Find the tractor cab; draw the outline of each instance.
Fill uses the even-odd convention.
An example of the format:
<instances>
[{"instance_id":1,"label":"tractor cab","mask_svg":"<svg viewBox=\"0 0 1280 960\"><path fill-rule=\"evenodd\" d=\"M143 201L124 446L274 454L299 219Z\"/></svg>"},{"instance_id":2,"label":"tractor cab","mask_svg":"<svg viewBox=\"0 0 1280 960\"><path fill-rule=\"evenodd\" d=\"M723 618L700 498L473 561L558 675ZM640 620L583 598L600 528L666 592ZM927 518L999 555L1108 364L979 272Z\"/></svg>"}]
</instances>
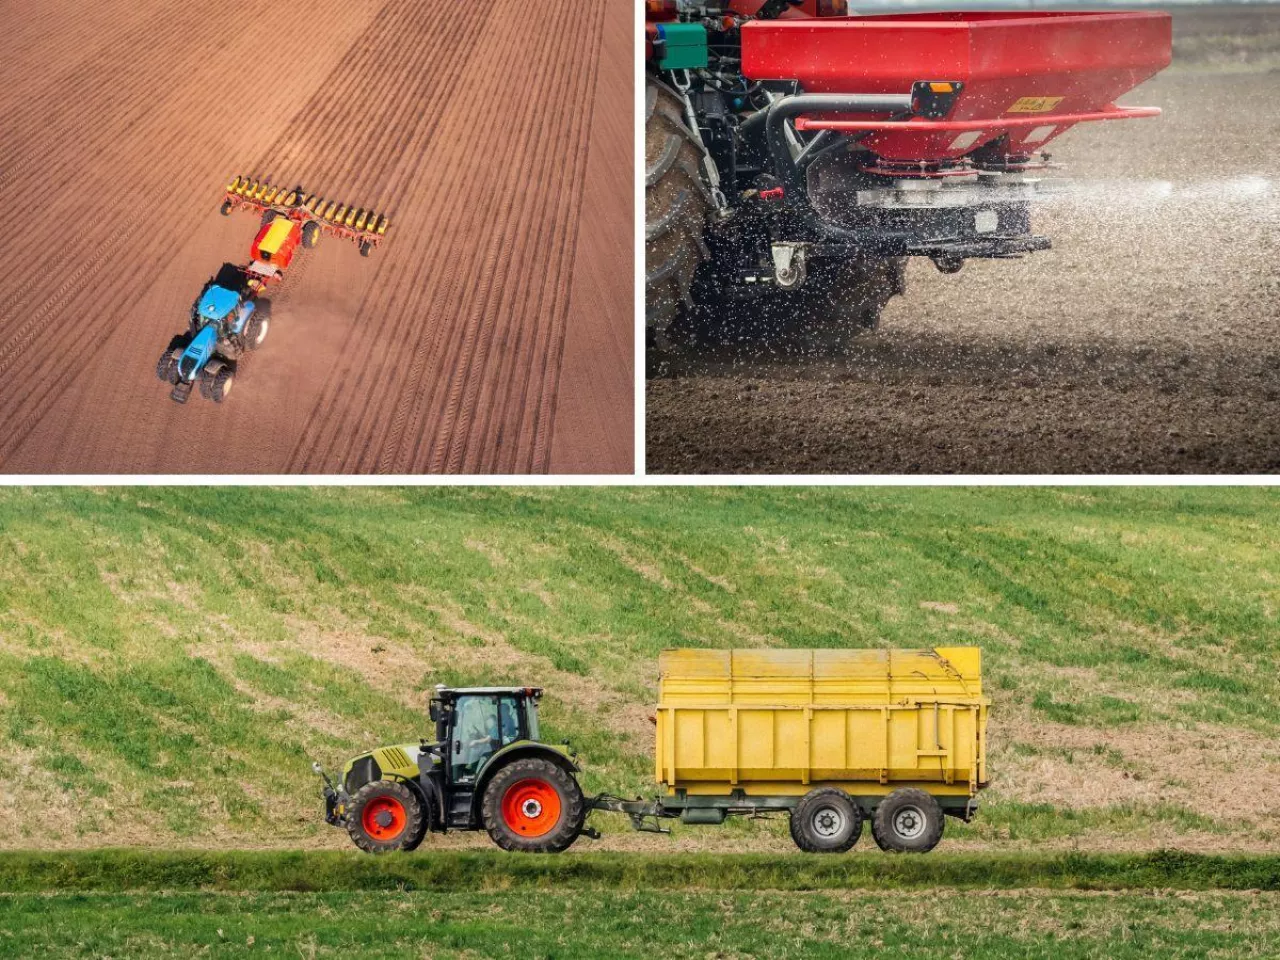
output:
<instances>
[{"instance_id":1,"label":"tractor cab","mask_svg":"<svg viewBox=\"0 0 1280 960\"><path fill-rule=\"evenodd\" d=\"M240 306L243 299L250 294L251 290L248 274L242 268L230 263L224 263L214 278L206 287L195 307L196 319L201 326L210 322L221 323Z\"/></svg>"},{"instance_id":2,"label":"tractor cab","mask_svg":"<svg viewBox=\"0 0 1280 960\"><path fill-rule=\"evenodd\" d=\"M542 694L541 688L521 687L438 688L429 705L429 715L435 725L438 748L448 782L457 785L473 785L493 754L518 741L539 741L537 703Z\"/></svg>"}]
</instances>

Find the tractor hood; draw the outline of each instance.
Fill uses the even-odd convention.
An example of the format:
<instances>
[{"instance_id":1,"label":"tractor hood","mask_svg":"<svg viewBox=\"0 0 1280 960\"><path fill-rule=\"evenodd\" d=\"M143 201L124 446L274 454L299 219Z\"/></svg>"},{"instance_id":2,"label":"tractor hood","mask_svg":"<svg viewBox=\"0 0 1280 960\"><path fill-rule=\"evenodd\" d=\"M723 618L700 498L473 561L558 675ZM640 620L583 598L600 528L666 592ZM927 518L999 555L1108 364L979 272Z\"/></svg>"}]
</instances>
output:
<instances>
[{"instance_id":1,"label":"tractor hood","mask_svg":"<svg viewBox=\"0 0 1280 960\"><path fill-rule=\"evenodd\" d=\"M198 304L197 311L200 318L204 320L221 321L239 305L240 297L238 293L213 284L205 293Z\"/></svg>"}]
</instances>

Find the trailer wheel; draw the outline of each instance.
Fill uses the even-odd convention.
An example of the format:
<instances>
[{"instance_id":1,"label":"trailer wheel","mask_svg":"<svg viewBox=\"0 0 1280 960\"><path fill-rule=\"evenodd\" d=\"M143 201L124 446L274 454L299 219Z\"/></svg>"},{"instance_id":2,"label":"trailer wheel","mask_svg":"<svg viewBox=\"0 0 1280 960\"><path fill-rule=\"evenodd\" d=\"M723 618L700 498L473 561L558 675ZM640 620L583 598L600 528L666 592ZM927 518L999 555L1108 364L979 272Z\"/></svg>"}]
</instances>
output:
<instances>
[{"instance_id":1,"label":"trailer wheel","mask_svg":"<svg viewBox=\"0 0 1280 960\"><path fill-rule=\"evenodd\" d=\"M362 257L368 257L372 251L373 247L373 244L367 241L359 243L359 252Z\"/></svg>"},{"instance_id":2,"label":"trailer wheel","mask_svg":"<svg viewBox=\"0 0 1280 960\"><path fill-rule=\"evenodd\" d=\"M320 239L322 230L319 223L310 219L303 225L301 233L301 240L302 244L305 248L312 249L316 247Z\"/></svg>"},{"instance_id":3,"label":"trailer wheel","mask_svg":"<svg viewBox=\"0 0 1280 960\"><path fill-rule=\"evenodd\" d=\"M921 790L908 788L893 791L877 807L872 822L873 836L880 848L888 852L924 853L933 849L942 838L945 818L935 798Z\"/></svg>"},{"instance_id":4,"label":"trailer wheel","mask_svg":"<svg viewBox=\"0 0 1280 960\"><path fill-rule=\"evenodd\" d=\"M220 208L221 215L230 217L233 207L229 200L223 202Z\"/></svg>"},{"instance_id":5,"label":"trailer wheel","mask_svg":"<svg viewBox=\"0 0 1280 960\"><path fill-rule=\"evenodd\" d=\"M670 88L651 78L646 78L645 183L645 293L646 327L653 345L665 347L669 330L692 305L691 291L697 269L710 255L702 235L712 207L711 193L704 178L705 149L698 136L687 127L682 101Z\"/></svg>"},{"instance_id":6,"label":"trailer wheel","mask_svg":"<svg viewBox=\"0 0 1280 960\"><path fill-rule=\"evenodd\" d=\"M580 787L573 776L555 763L540 757L513 761L498 771L485 789L482 805L482 821L493 842L504 850L524 852L562 852L577 839L585 819L585 805Z\"/></svg>"},{"instance_id":7,"label":"trailer wheel","mask_svg":"<svg viewBox=\"0 0 1280 960\"><path fill-rule=\"evenodd\" d=\"M801 850L811 853L843 853L852 848L860 837L863 825L863 816L860 807L847 793L836 788L827 787L812 790L802 798L790 815L792 839Z\"/></svg>"},{"instance_id":8,"label":"trailer wheel","mask_svg":"<svg viewBox=\"0 0 1280 960\"><path fill-rule=\"evenodd\" d=\"M420 801L410 788L399 782L379 780L368 783L358 791L351 802L346 821L347 830L356 846L368 853L381 853L412 850L420 844L425 834L426 822Z\"/></svg>"}]
</instances>

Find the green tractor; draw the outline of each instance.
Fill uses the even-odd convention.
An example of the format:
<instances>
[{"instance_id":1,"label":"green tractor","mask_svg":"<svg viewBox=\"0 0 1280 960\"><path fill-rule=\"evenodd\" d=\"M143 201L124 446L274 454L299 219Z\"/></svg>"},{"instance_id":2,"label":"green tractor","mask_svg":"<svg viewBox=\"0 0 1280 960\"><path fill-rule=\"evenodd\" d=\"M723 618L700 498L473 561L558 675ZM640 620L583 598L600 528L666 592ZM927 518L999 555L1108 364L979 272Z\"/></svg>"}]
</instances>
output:
<instances>
[{"instance_id":1,"label":"green tractor","mask_svg":"<svg viewBox=\"0 0 1280 960\"><path fill-rule=\"evenodd\" d=\"M596 835L583 825L589 806L576 779L579 768L567 748L540 743L537 706L543 690L531 687L437 688L428 710L436 739L415 744L383 746L346 763L340 785L335 786L317 762L312 768L325 780L326 821L345 828L358 848L373 853L410 851L419 846L428 832L486 830L496 845L507 850L529 852L559 852L568 848L581 834Z\"/></svg>"}]
</instances>

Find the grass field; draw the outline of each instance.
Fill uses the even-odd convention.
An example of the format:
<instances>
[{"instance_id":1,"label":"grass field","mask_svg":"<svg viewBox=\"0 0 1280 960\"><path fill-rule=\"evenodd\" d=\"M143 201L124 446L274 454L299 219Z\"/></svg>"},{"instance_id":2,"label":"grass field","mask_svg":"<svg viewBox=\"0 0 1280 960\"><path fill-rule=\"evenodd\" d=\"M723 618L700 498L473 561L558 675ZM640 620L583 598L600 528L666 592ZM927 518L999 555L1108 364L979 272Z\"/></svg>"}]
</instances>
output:
<instances>
[{"instance_id":1,"label":"grass field","mask_svg":"<svg viewBox=\"0 0 1280 960\"><path fill-rule=\"evenodd\" d=\"M649 792L655 655L669 645L904 646L981 643L992 710L992 785L976 824L949 830L946 848L1269 850L1280 836L1280 679L1273 668L1280 645L1280 495L1266 490L1179 489L1037 490L364 490L36 489L0 493L0 803L20 813L0 840L5 848L116 846L346 847L346 837L322 824L310 757L332 764L380 742L414 739L426 731L423 700L434 682L520 682L547 686L544 725L551 739L570 738L584 757L587 790ZM633 835L614 819L596 814L605 849L790 851L780 824L678 829L676 839Z\"/></svg>"},{"instance_id":2,"label":"grass field","mask_svg":"<svg viewBox=\"0 0 1280 960\"><path fill-rule=\"evenodd\" d=\"M445 852L378 859L338 853L243 853L100 851L59 855L0 853L0 952L0 956L77 956L226 956L273 953L289 956L458 957L865 957L1247 957L1280 935L1280 857L1179 854L944 854L895 858L608 854L567 857L520 856L493 852Z\"/></svg>"},{"instance_id":3,"label":"grass field","mask_svg":"<svg viewBox=\"0 0 1280 960\"><path fill-rule=\"evenodd\" d=\"M34 942L46 957L133 957L276 955L290 957L422 957L621 958L882 957L1076 960L1080 958L1252 958L1280 936L1280 900L1276 894L1210 892L1126 894L999 892L976 895L934 890L921 892L723 893L692 892L679 895L601 891L545 891L496 897L475 893L195 894L74 894L0 898L0 956L28 956Z\"/></svg>"}]
</instances>

